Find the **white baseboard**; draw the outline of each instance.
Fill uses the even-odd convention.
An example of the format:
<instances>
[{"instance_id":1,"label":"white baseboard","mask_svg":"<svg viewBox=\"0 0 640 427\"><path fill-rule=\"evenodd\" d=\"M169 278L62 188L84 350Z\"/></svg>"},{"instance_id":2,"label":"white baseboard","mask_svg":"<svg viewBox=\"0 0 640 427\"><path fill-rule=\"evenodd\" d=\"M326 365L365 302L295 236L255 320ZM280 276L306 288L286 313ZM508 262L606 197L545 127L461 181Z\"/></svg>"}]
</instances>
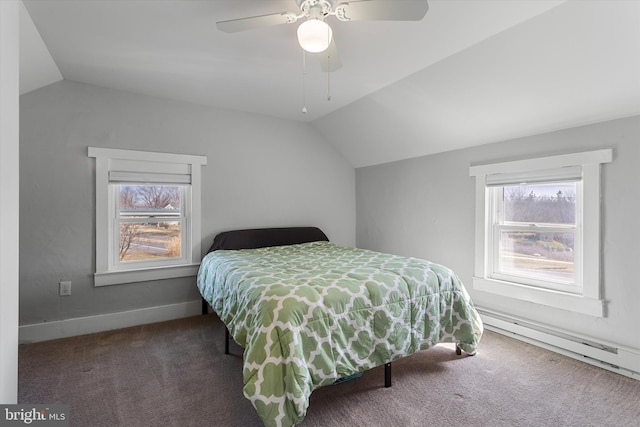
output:
<instances>
[{"instance_id":1,"label":"white baseboard","mask_svg":"<svg viewBox=\"0 0 640 427\"><path fill-rule=\"evenodd\" d=\"M640 350L626 347L547 326L537 324L533 322L520 320L500 313L479 309L480 314L486 329L556 352L580 361L585 362L616 373L640 380Z\"/></svg>"},{"instance_id":2,"label":"white baseboard","mask_svg":"<svg viewBox=\"0 0 640 427\"><path fill-rule=\"evenodd\" d=\"M187 302L106 314L48 322L36 324L24 325L19 327L19 343L30 343L87 334L140 325L176 319L201 314L201 300Z\"/></svg>"}]
</instances>

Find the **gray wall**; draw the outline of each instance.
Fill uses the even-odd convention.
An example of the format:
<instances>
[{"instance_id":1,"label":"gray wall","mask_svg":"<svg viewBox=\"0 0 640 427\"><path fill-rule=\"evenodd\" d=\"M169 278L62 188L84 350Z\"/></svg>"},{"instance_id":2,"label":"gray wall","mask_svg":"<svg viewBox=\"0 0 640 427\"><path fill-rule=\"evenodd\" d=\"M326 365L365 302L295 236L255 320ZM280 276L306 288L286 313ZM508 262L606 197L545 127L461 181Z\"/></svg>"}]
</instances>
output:
<instances>
[{"instance_id":1,"label":"gray wall","mask_svg":"<svg viewBox=\"0 0 640 427\"><path fill-rule=\"evenodd\" d=\"M315 225L321 227L333 242L355 246L355 170L345 159L307 124L159 99L63 80L20 97L20 323L24 325L199 300L194 278L155 281L95 288L93 284L95 229L94 159L87 157L87 146L207 155L209 164L203 168L202 211L202 247L206 251L216 233L230 229L277 226ZM58 297L59 280L72 280L72 296Z\"/></svg>"},{"instance_id":2,"label":"gray wall","mask_svg":"<svg viewBox=\"0 0 640 427\"><path fill-rule=\"evenodd\" d=\"M636 223L640 206L640 173L638 165L640 158L640 116L636 116L514 140L374 166L356 169L356 240L359 247L423 258L447 265L458 273L478 306L555 326L612 342L640 349L637 309L640 296L636 268L640 259L640 233ZM614 148L614 162L603 166L602 178L603 224L602 254L603 286L608 314L606 318L596 318L501 297L473 290L475 209L474 180L469 174L469 165L591 150Z\"/></svg>"}]
</instances>

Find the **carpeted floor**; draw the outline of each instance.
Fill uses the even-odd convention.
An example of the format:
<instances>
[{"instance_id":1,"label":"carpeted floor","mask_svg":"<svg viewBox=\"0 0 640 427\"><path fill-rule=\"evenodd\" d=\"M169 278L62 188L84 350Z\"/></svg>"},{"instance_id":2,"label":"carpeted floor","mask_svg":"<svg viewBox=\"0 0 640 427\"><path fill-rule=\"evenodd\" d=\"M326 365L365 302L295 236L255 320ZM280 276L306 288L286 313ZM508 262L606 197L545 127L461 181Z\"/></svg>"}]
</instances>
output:
<instances>
[{"instance_id":1,"label":"carpeted floor","mask_svg":"<svg viewBox=\"0 0 640 427\"><path fill-rule=\"evenodd\" d=\"M456 356L452 346L439 346L393 363L393 387L384 389L382 367L366 372L361 378L314 391L303 427L391 426L640 426L640 382L491 332L486 331L476 357ZM19 351L19 403L58 403L70 405L71 426L228 426L249 427L262 425L252 406L242 393L242 368L241 349L232 343L230 355L224 355L224 327L214 314L46 342L21 345Z\"/></svg>"}]
</instances>

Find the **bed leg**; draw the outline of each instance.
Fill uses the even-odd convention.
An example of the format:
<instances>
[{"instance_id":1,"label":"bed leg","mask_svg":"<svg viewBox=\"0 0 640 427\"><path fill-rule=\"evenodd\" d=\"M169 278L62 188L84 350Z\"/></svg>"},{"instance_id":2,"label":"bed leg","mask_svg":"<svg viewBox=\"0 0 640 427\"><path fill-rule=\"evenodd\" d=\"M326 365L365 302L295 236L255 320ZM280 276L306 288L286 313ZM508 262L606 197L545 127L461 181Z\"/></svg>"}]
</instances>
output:
<instances>
[{"instance_id":1,"label":"bed leg","mask_svg":"<svg viewBox=\"0 0 640 427\"><path fill-rule=\"evenodd\" d=\"M208 305L207 301L203 298L202 299L202 315L204 315L208 314Z\"/></svg>"},{"instance_id":2,"label":"bed leg","mask_svg":"<svg viewBox=\"0 0 640 427\"><path fill-rule=\"evenodd\" d=\"M462 353L462 351L460 347L456 344L456 355L461 355Z\"/></svg>"},{"instance_id":3,"label":"bed leg","mask_svg":"<svg viewBox=\"0 0 640 427\"><path fill-rule=\"evenodd\" d=\"M230 335L228 330L225 326L225 354L229 354L229 345Z\"/></svg>"},{"instance_id":4,"label":"bed leg","mask_svg":"<svg viewBox=\"0 0 640 427\"><path fill-rule=\"evenodd\" d=\"M385 388L391 387L391 362L385 364Z\"/></svg>"}]
</instances>

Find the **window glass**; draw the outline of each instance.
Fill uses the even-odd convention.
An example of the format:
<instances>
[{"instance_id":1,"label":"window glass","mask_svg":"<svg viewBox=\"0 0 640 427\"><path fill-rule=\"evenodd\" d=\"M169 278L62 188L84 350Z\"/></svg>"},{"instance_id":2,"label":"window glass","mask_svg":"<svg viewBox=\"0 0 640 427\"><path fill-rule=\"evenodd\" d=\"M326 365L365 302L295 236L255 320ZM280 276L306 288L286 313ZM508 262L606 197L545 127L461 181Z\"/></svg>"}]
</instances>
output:
<instances>
[{"instance_id":1,"label":"window glass","mask_svg":"<svg viewBox=\"0 0 640 427\"><path fill-rule=\"evenodd\" d=\"M576 182L568 183L553 183L530 185L507 186L503 187L503 217L505 222L545 224L576 224Z\"/></svg>"},{"instance_id":2,"label":"window glass","mask_svg":"<svg viewBox=\"0 0 640 427\"><path fill-rule=\"evenodd\" d=\"M116 185L119 202L117 216L117 220L119 224L119 262L129 262L180 258L182 254L182 231L183 214L181 210L183 195L182 187L178 186L150 185Z\"/></svg>"},{"instance_id":3,"label":"window glass","mask_svg":"<svg viewBox=\"0 0 640 427\"><path fill-rule=\"evenodd\" d=\"M573 233L551 233L508 231L501 231L499 258L499 272L512 275L534 278L546 281L565 283L574 283L574 258L573 245L574 237Z\"/></svg>"},{"instance_id":4,"label":"window glass","mask_svg":"<svg viewBox=\"0 0 640 427\"><path fill-rule=\"evenodd\" d=\"M163 222L159 222L155 223L146 221L147 222L126 222L120 224L120 233L119 258L121 262L144 261L157 259L180 258L182 254L181 224L177 221Z\"/></svg>"},{"instance_id":5,"label":"window glass","mask_svg":"<svg viewBox=\"0 0 640 427\"><path fill-rule=\"evenodd\" d=\"M574 262L577 227L576 210L576 203L578 188L576 182L563 182L559 183L541 183L533 185L508 185L497 187L494 191L495 203L494 248L496 248L492 276L503 279L508 275L510 280L531 285L567 290L566 285L579 287L574 272Z\"/></svg>"}]
</instances>

